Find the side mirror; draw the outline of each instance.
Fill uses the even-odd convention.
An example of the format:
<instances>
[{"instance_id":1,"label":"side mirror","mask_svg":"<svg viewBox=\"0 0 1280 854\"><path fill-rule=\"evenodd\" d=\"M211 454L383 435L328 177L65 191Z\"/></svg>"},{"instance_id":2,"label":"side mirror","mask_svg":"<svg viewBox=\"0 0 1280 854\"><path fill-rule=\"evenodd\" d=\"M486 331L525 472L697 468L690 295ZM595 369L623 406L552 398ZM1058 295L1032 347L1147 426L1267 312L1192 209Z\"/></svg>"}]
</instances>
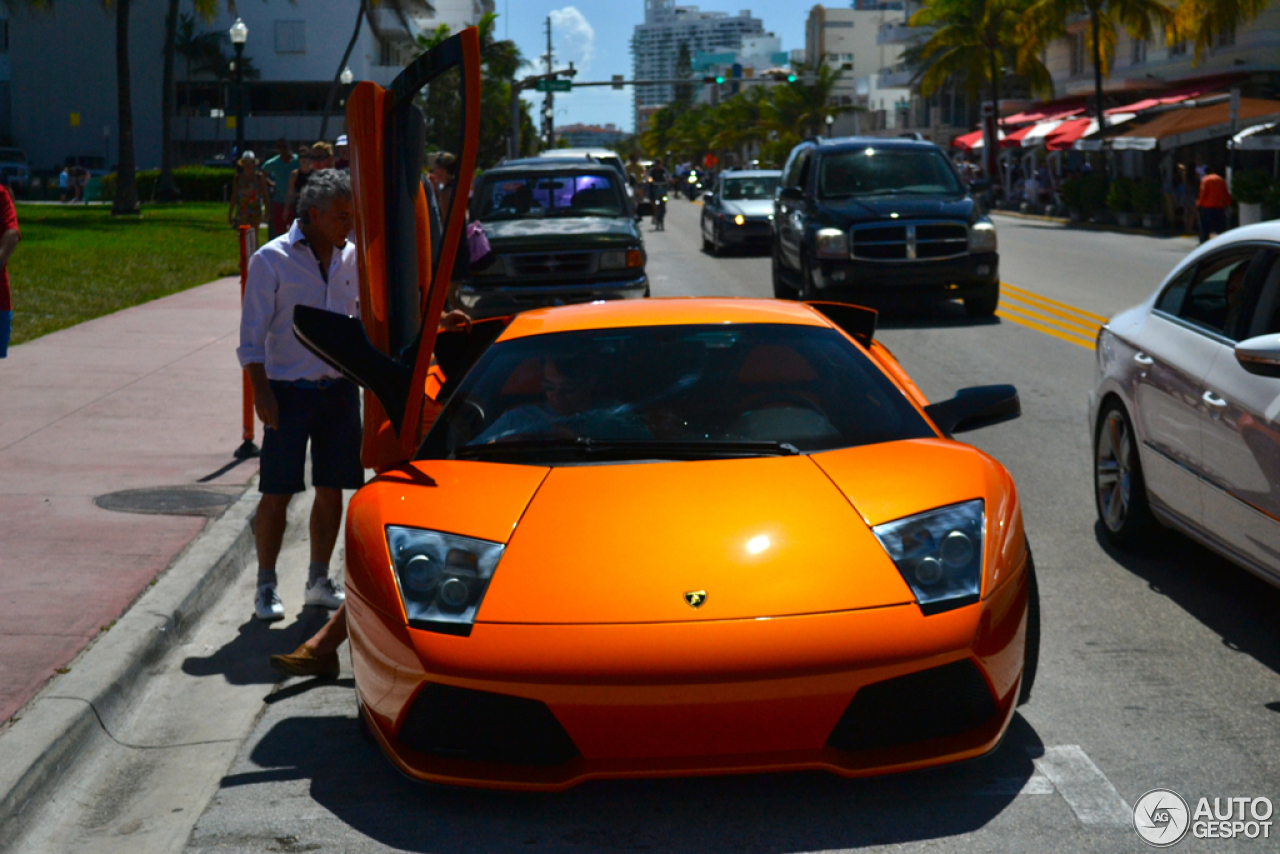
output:
<instances>
[{"instance_id":1,"label":"side mirror","mask_svg":"<svg viewBox=\"0 0 1280 854\"><path fill-rule=\"evenodd\" d=\"M989 191L991 188L991 181L987 179L976 179L969 182L969 188L972 193L980 193Z\"/></svg>"},{"instance_id":2,"label":"side mirror","mask_svg":"<svg viewBox=\"0 0 1280 854\"><path fill-rule=\"evenodd\" d=\"M354 382L372 392L378 399L394 427L402 423L407 404L409 387L412 380L411 370L378 350L369 339L360 319L312 307L295 306L293 326L297 338L311 352Z\"/></svg>"},{"instance_id":3,"label":"side mirror","mask_svg":"<svg viewBox=\"0 0 1280 854\"><path fill-rule=\"evenodd\" d=\"M714 201L714 192L705 192L702 197L702 201L706 204L712 204Z\"/></svg>"},{"instance_id":4,"label":"side mirror","mask_svg":"<svg viewBox=\"0 0 1280 854\"><path fill-rule=\"evenodd\" d=\"M778 193L778 198L787 201L803 201L803 190L799 187L793 186L781 187Z\"/></svg>"},{"instance_id":5,"label":"side mirror","mask_svg":"<svg viewBox=\"0 0 1280 854\"><path fill-rule=\"evenodd\" d=\"M1017 418L1021 415L1019 395L1013 385L993 385L967 388L959 390L953 399L925 406L924 411L946 436L977 429Z\"/></svg>"},{"instance_id":6,"label":"side mirror","mask_svg":"<svg viewBox=\"0 0 1280 854\"><path fill-rule=\"evenodd\" d=\"M1273 333L1254 337L1238 343L1233 350L1237 361L1245 371L1259 376L1280 378L1280 336Z\"/></svg>"}]
</instances>

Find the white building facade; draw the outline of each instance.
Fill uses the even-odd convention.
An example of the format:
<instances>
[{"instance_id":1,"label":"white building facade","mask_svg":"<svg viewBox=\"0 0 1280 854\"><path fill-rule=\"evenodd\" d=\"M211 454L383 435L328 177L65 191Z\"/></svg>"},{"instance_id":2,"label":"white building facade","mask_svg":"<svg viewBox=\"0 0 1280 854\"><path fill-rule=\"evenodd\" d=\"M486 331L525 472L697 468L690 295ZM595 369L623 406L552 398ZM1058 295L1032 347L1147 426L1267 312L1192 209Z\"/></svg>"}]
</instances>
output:
<instances>
[{"instance_id":1,"label":"white building facade","mask_svg":"<svg viewBox=\"0 0 1280 854\"><path fill-rule=\"evenodd\" d=\"M94 157L110 168L118 159L117 94L115 67L114 11L105 11L99 3L55 3L49 12L10 7L6 27L7 51L0 54L0 72L7 72L8 114L3 111L4 96L0 93L0 132L26 151L34 169L59 169L67 157ZM246 82L245 142L261 154L280 136L299 143L317 140L329 89L356 23L358 0L273 0L236 4L249 32L243 55L260 76ZM387 86L415 54L415 37L446 22L455 32L493 8L493 0L442 0L438 7L423 1L412 15L401 16L386 8L376 8L365 22L347 64L355 81L368 80ZM177 112L172 129L180 164L228 154L236 136L234 103L229 100L229 73L198 72L180 54L175 61ZM162 84L165 1L133 0L130 21L130 53L135 156L138 169L155 168L160 162ZM197 31L218 33L228 62L233 52L226 33L235 19L223 9L213 22L196 21ZM345 131L343 89L327 124L326 136L331 140ZM7 84L0 73L0 90Z\"/></svg>"},{"instance_id":2,"label":"white building facade","mask_svg":"<svg viewBox=\"0 0 1280 854\"><path fill-rule=\"evenodd\" d=\"M715 53L740 50L744 39L766 36L761 20L752 16L749 10L741 11L735 17L723 12L701 12L697 6L676 6L674 0L645 0L645 21L635 27L631 45L634 80L650 79L667 80L675 78L677 59L682 45L687 45L691 58L700 53ZM649 116L674 98L674 87L669 84L635 86L634 101L635 129L643 132Z\"/></svg>"}]
</instances>

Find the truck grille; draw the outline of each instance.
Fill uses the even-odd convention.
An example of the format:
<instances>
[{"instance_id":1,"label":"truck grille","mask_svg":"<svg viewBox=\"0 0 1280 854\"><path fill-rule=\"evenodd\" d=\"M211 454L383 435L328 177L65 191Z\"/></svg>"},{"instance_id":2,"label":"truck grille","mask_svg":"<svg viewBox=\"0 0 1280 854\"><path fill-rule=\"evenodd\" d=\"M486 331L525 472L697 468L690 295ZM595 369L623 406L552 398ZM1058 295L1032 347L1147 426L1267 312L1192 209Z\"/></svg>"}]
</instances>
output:
<instances>
[{"instance_id":1,"label":"truck grille","mask_svg":"<svg viewBox=\"0 0 1280 854\"><path fill-rule=\"evenodd\" d=\"M855 259L878 261L900 261L935 260L959 257L967 254L967 225L955 222L931 222L926 221L887 225L878 224L853 228L852 233L852 254Z\"/></svg>"},{"instance_id":2,"label":"truck grille","mask_svg":"<svg viewBox=\"0 0 1280 854\"><path fill-rule=\"evenodd\" d=\"M596 252L558 252L556 253L531 253L506 256L508 268L517 276L556 276L589 273L594 270Z\"/></svg>"}]
</instances>

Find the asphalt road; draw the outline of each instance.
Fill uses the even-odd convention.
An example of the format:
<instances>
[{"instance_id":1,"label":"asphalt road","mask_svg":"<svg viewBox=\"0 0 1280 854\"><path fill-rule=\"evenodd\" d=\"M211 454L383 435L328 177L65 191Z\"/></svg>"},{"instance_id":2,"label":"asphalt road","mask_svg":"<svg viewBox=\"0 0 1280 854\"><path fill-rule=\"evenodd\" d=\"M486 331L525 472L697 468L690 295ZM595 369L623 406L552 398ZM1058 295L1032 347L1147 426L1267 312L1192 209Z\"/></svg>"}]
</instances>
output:
<instances>
[{"instance_id":1,"label":"asphalt road","mask_svg":"<svg viewBox=\"0 0 1280 854\"><path fill-rule=\"evenodd\" d=\"M228 768L224 758L188 765L188 774L208 777L212 799L192 797L188 811L188 852L277 851L688 851L799 852L855 849L977 851L1147 851L1132 827L1132 806L1147 790L1168 786L1188 799L1266 796L1280 802L1280 593L1175 534L1149 555L1119 554L1102 545L1093 516L1086 404L1094 368L1090 343L1102 318L1144 298L1192 243L1067 229L1044 222L999 218L1004 294L999 318L975 323L956 304L883 317L879 334L930 399L943 399L964 386L1011 381L1021 392L1024 416L964 437L1001 460L1016 478L1037 563L1043 610L1043 648L1037 687L996 754L959 767L856 782L818 773L588 784L559 795L506 794L425 786L406 781L358 732L349 668L336 684L295 679L278 688L254 665L237 671L238 684L258 684L257 713ZM666 232L646 233L654 296L699 294L769 296L769 258L758 254L713 258L700 251L696 206L673 203ZM84 825L76 837L87 849L123 828L98 804L61 817ZM1190 851L1276 850L1274 840L1186 840L1177 847ZM249 638L230 621L224 649L248 657L285 642ZM121 785L148 786L134 763L97 770L106 781L133 769ZM277 631L298 633L291 620Z\"/></svg>"}]
</instances>

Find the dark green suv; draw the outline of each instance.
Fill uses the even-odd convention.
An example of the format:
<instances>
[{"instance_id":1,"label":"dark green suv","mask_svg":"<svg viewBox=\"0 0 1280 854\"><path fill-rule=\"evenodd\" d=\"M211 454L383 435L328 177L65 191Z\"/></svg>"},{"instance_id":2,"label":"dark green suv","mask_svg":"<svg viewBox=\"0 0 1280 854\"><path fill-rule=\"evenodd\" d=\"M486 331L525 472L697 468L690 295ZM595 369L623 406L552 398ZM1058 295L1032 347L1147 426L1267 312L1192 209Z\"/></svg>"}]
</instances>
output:
<instances>
[{"instance_id":1,"label":"dark green suv","mask_svg":"<svg viewBox=\"0 0 1280 854\"><path fill-rule=\"evenodd\" d=\"M776 297L896 303L962 299L970 316L989 316L995 312L999 297L998 257L995 228L943 152L933 143L912 140L857 137L804 142L793 149L785 166L775 202L773 225L773 284Z\"/></svg>"},{"instance_id":2,"label":"dark green suv","mask_svg":"<svg viewBox=\"0 0 1280 854\"><path fill-rule=\"evenodd\" d=\"M546 159L513 160L486 171L476 182L471 203L471 216L482 223L494 256L490 264L476 264L457 290L458 303L474 317L505 315L533 308L608 299L648 297L649 284L645 271L646 258L642 237L616 168L588 159Z\"/></svg>"}]
</instances>

